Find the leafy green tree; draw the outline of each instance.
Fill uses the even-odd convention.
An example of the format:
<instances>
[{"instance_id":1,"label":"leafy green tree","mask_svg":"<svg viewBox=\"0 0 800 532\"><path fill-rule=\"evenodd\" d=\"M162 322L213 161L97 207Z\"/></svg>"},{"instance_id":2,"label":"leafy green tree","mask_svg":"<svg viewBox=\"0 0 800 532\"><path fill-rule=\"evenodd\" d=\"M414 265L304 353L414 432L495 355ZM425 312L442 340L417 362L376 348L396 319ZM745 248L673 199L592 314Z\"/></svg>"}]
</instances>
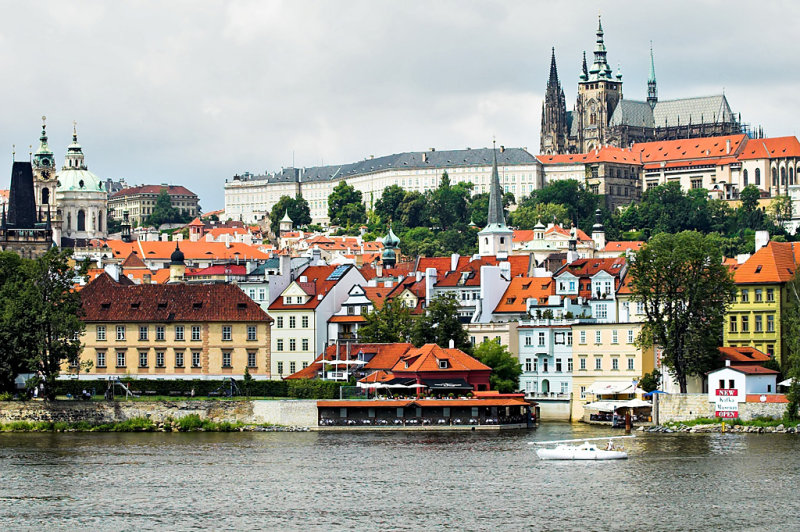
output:
<instances>
[{"instance_id":1,"label":"leafy green tree","mask_svg":"<svg viewBox=\"0 0 800 532\"><path fill-rule=\"evenodd\" d=\"M644 375L638 384L641 389L648 393L659 389L660 384L661 380L661 372L657 369L652 369L654 370Z\"/></svg>"},{"instance_id":2,"label":"leafy green tree","mask_svg":"<svg viewBox=\"0 0 800 532\"><path fill-rule=\"evenodd\" d=\"M392 220L399 220L400 216L399 209L406 197L406 191L396 184L385 188L380 199L375 204L375 212L379 217L382 222L386 223Z\"/></svg>"},{"instance_id":3,"label":"leafy green tree","mask_svg":"<svg viewBox=\"0 0 800 532\"><path fill-rule=\"evenodd\" d=\"M469 189L464 186L460 183L455 186L451 186L448 173L444 172L441 179L439 187L432 192L429 202L430 206L430 215L433 225L442 230L447 230L452 228L464 219L468 215L467 208L467 199L469 196Z\"/></svg>"},{"instance_id":4,"label":"leafy green tree","mask_svg":"<svg viewBox=\"0 0 800 532\"><path fill-rule=\"evenodd\" d=\"M718 358L718 348L726 307L733 299L735 291L733 281L727 267L722 264L722 256L718 238L693 231L686 231L676 234L662 233L655 236L637 252L628 272L632 277L631 287L635 300L642 303L646 317L641 338L642 346L658 345L663 348L665 363L675 377L682 393L686 393L688 376L702 374L712 368Z\"/></svg>"},{"instance_id":5,"label":"leafy green tree","mask_svg":"<svg viewBox=\"0 0 800 532\"><path fill-rule=\"evenodd\" d=\"M410 256L435 256L439 247L436 236L432 230L426 227L416 227L398 235L401 241L400 247L404 254Z\"/></svg>"},{"instance_id":6,"label":"leafy green tree","mask_svg":"<svg viewBox=\"0 0 800 532\"><path fill-rule=\"evenodd\" d=\"M789 301L782 326L785 333L785 347L783 364L784 370L784 375L792 380L787 393L788 404L784 414L784 419L789 422L795 422L800 420L800 415L797 411L800 407L800 269L797 269L791 281L786 285Z\"/></svg>"},{"instance_id":7,"label":"leafy green tree","mask_svg":"<svg viewBox=\"0 0 800 532\"><path fill-rule=\"evenodd\" d=\"M356 224L362 224L366 222L366 209L362 201L362 193L354 188L352 185L348 185L345 180L341 180L328 197L328 215L332 224L344 226L350 226Z\"/></svg>"},{"instance_id":8,"label":"leafy green tree","mask_svg":"<svg viewBox=\"0 0 800 532\"><path fill-rule=\"evenodd\" d=\"M494 341L483 341L475 350L473 356L485 365L489 366L492 370L490 377L490 384L493 389L503 393L511 393L519 390L519 377L522 373L522 369L518 359L511 354L506 347Z\"/></svg>"},{"instance_id":9,"label":"leafy green tree","mask_svg":"<svg viewBox=\"0 0 800 532\"><path fill-rule=\"evenodd\" d=\"M366 320L358 329L359 341L373 343L388 343L409 342L413 319L410 309L403 305L402 301L395 299L387 300L382 308L363 314Z\"/></svg>"},{"instance_id":10,"label":"leafy green tree","mask_svg":"<svg viewBox=\"0 0 800 532\"><path fill-rule=\"evenodd\" d=\"M156 203L151 214L147 218L146 223L156 228L162 224L177 223L182 223L190 221L191 216L185 215L177 208L172 205L170 196L167 189L163 188L159 193L156 200Z\"/></svg>"},{"instance_id":11,"label":"leafy green tree","mask_svg":"<svg viewBox=\"0 0 800 532\"><path fill-rule=\"evenodd\" d=\"M273 233L279 233L280 221L287 212L292 220L292 227L295 228L304 226L311 223L310 207L307 201L303 198L301 194L297 194L295 198L284 195L276 203L271 210L269 215L270 223Z\"/></svg>"},{"instance_id":12,"label":"leafy green tree","mask_svg":"<svg viewBox=\"0 0 800 532\"><path fill-rule=\"evenodd\" d=\"M0 391L14 392L14 378L27 370L23 341L30 327L24 319L28 315L27 303L20 295L24 293L28 281L24 260L14 252L0 252Z\"/></svg>"},{"instance_id":13,"label":"leafy green tree","mask_svg":"<svg viewBox=\"0 0 800 532\"><path fill-rule=\"evenodd\" d=\"M487 222L489 202L489 193L478 193L470 198L469 207L469 221L477 226L482 228L486 226Z\"/></svg>"},{"instance_id":14,"label":"leafy green tree","mask_svg":"<svg viewBox=\"0 0 800 532\"><path fill-rule=\"evenodd\" d=\"M573 180L559 180L532 192L528 198L520 202L519 206L529 203L537 204L542 203L558 204L566 207L568 219L573 221L583 230L588 233L594 223L595 212L598 207L602 207L601 197L586 189L580 182Z\"/></svg>"},{"instance_id":15,"label":"leafy green tree","mask_svg":"<svg viewBox=\"0 0 800 532\"><path fill-rule=\"evenodd\" d=\"M776 224L782 226L784 223L792 218L793 210L791 198L787 195L782 195L774 198L769 207L769 212L775 221Z\"/></svg>"},{"instance_id":16,"label":"leafy green tree","mask_svg":"<svg viewBox=\"0 0 800 532\"><path fill-rule=\"evenodd\" d=\"M518 209L510 214L510 225L519 229L531 230L537 223L541 222L545 225L552 222L562 225L566 225L570 223L569 215L567 209L563 205L550 203L540 203L532 205L528 203L517 208Z\"/></svg>"},{"instance_id":17,"label":"leafy green tree","mask_svg":"<svg viewBox=\"0 0 800 532\"><path fill-rule=\"evenodd\" d=\"M466 351L472 351L467 332L463 327L459 319L460 303L453 294L441 294L431 301L424 316L418 317L414 322L411 333L411 343L417 346L433 343L445 348L449 347L449 343L452 339L456 348Z\"/></svg>"},{"instance_id":18,"label":"leafy green tree","mask_svg":"<svg viewBox=\"0 0 800 532\"><path fill-rule=\"evenodd\" d=\"M419 192L415 191L410 191L405 194L402 202L398 207L396 213L402 225L408 228L430 227L431 223L428 217L429 210L428 202L425 196Z\"/></svg>"}]
</instances>

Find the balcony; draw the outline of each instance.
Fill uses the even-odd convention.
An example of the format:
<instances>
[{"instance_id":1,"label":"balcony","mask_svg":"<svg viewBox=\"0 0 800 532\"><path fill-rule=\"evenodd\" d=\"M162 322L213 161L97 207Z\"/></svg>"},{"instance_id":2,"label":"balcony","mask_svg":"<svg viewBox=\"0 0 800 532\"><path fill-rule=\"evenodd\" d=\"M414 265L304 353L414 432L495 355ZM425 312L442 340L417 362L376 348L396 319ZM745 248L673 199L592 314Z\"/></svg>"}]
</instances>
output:
<instances>
[{"instance_id":1,"label":"balcony","mask_svg":"<svg viewBox=\"0 0 800 532\"><path fill-rule=\"evenodd\" d=\"M338 333L337 338L339 341L354 342L358 342L358 337L356 333L348 332L342 332Z\"/></svg>"}]
</instances>

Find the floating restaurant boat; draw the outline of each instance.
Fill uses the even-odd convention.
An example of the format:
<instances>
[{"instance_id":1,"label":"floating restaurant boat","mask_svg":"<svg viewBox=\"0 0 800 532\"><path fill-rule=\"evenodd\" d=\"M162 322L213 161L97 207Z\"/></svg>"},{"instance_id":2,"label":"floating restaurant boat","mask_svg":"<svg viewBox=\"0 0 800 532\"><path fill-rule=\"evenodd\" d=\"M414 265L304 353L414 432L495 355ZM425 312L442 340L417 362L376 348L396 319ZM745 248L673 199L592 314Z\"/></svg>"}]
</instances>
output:
<instances>
[{"instance_id":1,"label":"floating restaurant boat","mask_svg":"<svg viewBox=\"0 0 800 532\"><path fill-rule=\"evenodd\" d=\"M546 442L531 442L531 444L540 445L559 444L554 448L541 448L536 450L537 456L542 460L612 460L627 459L629 454L620 447L616 447L610 440L616 438L593 438L588 440L566 440ZM608 445L604 448L599 448L593 443L589 443L589 440L605 440L609 440ZM568 445L567 442L578 442L583 441L584 443L580 445ZM634 436L623 436L622 438L629 437Z\"/></svg>"}]
</instances>

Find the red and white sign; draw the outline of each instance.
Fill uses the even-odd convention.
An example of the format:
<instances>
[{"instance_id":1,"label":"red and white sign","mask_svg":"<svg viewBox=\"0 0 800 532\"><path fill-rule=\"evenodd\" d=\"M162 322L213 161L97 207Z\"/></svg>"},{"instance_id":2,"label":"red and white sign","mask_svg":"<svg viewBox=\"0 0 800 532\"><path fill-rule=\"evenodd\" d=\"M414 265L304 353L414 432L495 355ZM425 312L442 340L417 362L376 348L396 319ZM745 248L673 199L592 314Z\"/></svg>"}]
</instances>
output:
<instances>
[{"instance_id":1,"label":"red and white sign","mask_svg":"<svg viewBox=\"0 0 800 532\"><path fill-rule=\"evenodd\" d=\"M725 418L738 418L738 402L737 398L738 394L738 389L717 389L716 392L715 411L716 417Z\"/></svg>"}]
</instances>

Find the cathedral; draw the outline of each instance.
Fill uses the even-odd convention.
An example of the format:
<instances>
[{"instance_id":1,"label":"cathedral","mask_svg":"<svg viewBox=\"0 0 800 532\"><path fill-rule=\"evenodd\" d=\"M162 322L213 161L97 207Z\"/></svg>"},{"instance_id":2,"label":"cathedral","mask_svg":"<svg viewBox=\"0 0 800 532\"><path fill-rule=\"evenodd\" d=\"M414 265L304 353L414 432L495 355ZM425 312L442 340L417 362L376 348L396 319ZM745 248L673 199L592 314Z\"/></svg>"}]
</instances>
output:
<instances>
[{"instance_id":1,"label":"cathedral","mask_svg":"<svg viewBox=\"0 0 800 532\"><path fill-rule=\"evenodd\" d=\"M608 63L602 24L599 19L592 65L588 68L585 51L578 83L578 95L573 111L567 111L565 95L558 77L554 48L551 57L550 71L543 105L540 138L540 154L585 153L601 146L629 147L632 143L688 138L729 135L744 132L740 122L732 111L724 94L711 96L659 101L652 48L650 52L650 67L647 85L647 101L628 100L623 98L621 71L613 73Z\"/></svg>"},{"instance_id":2,"label":"cathedral","mask_svg":"<svg viewBox=\"0 0 800 532\"><path fill-rule=\"evenodd\" d=\"M75 123L73 126L72 143L68 145L64 164L60 170L56 172L54 155L49 147L44 116L39 147L32 157L32 169L35 201L39 210L54 213L51 222L54 243L64 247L86 246L91 239L104 239L107 235L107 210L108 196L103 182L86 167L82 146L78 142Z\"/></svg>"}]
</instances>

